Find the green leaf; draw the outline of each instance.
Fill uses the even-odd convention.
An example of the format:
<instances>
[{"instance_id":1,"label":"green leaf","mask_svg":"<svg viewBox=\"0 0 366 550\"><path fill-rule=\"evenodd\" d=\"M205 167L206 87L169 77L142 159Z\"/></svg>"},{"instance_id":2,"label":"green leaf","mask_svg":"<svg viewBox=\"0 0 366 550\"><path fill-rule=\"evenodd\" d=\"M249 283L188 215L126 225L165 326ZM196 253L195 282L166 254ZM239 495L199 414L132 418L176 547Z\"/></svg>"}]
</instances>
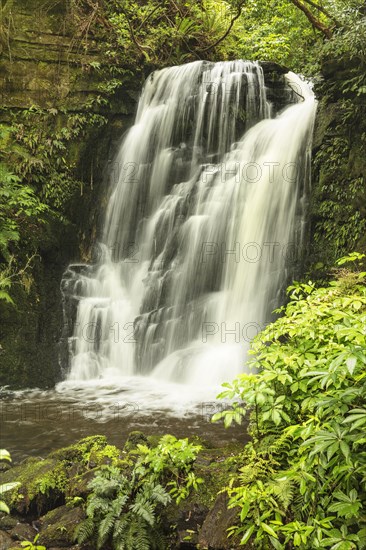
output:
<instances>
[{"instance_id":1,"label":"green leaf","mask_svg":"<svg viewBox=\"0 0 366 550\"><path fill-rule=\"evenodd\" d=\"M10 514L10 512L9 508L4 502L0 500L0 511L5 513Z\"/></svg>"},{"instance_id":2,"label":"green leaf","mask_svg":"<svg viewBox=\"0 0 366 550\"><path fill-rule=\"evenodd\" d=\"M11 457L10 453L6 450L4 449L0 449L0 460L6 460L11 462Z\"/></svg>"},{"instance_id":3,"label":"green leaf","mask_svg":"<svg viewBox=\"0 0 366 550\"><path fill-rule=\"evenodd\" d=\"M352 355L348 357L346 361L347 368L350 374L353 375L357 362L357 357L353 355Z\"/></svg>"},{"instance_id":4,"label":"green leaf","mask_svg":"<svg viewBox=\"0 0 366 550\"><path fill-rule=\"evenodd\" d=\"M252 526L248 528L241 539L240 544L246 544L249 540L254 531L255 527L253 524Z\"/></svg>"},{"instance_id":5,"label":"green leaf","mask_svg":"<svg viewBox=\"0 0 366 550\"><path fill-rule=\"evenodd\" d=\"M277 539L278 539L278 536L272 527L269 526L269 525L262 522L260 524L261 529L273 537Z\"/></svg>"}]
</instances>

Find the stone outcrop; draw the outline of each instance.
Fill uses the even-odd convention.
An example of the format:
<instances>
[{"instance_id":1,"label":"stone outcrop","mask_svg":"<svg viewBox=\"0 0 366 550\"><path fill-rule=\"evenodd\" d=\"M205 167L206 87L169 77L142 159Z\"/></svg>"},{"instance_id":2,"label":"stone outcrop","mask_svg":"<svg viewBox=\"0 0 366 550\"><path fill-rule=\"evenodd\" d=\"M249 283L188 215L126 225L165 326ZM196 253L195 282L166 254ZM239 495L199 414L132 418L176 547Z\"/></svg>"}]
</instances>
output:
<instances>
[{"instance_id":1,"label":"stone outcrop","mask_svg":"<svg viewBox=\"0 0 366 550\"><path fill-rule=\"evenodd\" d=\"M315 92L319 101L315 127L313 147L312 184L310 203L310 248L308 252L309 265L314 278L322 278L326 273L326 267L334 265L335 260L344 255L355 250L361 252L366 252L366 188L365 184L366 162L366 105L365 101L366 93L364 70L358 63L356 58L350 60L346 53L342 55L328 55L322 59L321 75L315 80Z\"/></svg>"},{"instance_id":2,"label":"stone outcrop","mask_svg":"<svg viewBox=\"0 0 366 550\"><path fill-rule=\"evenodd\" d=\"M95 237L106 200L108 172L123 132L130 126L138 92L141 86L141 76L131 77L110 96L108 108L99 102L105 78L101 69L108 63L104 55L102 38L81 38L71 11L72 4L66 0L4 0L1 8L0 59L0 93L1 99L0 124L8 124L33 106L59 113L55 117L55 127L60 128L66 124L69 116L79 112L84 113L87 104L87 112L103 115L107 123L101 128L92 128L68 150L74 169L75 180L82 182L73 195L67 211L68 225L52 220L44 231L39 246L39 256L33 261L32 283L28 292L19 285L14 285L12 292L16 308L0 302L0 385L9 385L13 387L52 386L59 378L58 344L62 330L61 294L59 288L62 273L70 261L89 257L91 244Z\"/></svg>"}]
</instances>

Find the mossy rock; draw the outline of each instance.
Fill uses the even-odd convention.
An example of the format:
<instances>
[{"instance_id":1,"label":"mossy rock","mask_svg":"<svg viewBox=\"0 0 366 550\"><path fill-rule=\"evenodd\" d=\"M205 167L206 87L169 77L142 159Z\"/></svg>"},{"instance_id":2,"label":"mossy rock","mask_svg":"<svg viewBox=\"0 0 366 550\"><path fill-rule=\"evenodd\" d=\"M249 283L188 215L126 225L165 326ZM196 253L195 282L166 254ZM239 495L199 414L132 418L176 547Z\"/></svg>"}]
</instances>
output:
<instances>
[{"instance_id":1,"label":"mossy rock","mask_svg":"<svg viewBox=\"0 0 366 550\"><path fill-rule=\"evenodd\" d=\"M12 540L11 538L6 532L0 531L0 549L8 549L10 544L12 544Z\"/></svg>"},{"instance_id":2,"label":"mossy rock","mask_svg":"<svg viewBox=\"0 0 366 550\"><path fill-rule=\"evenodd\" d=\"M121 451L114 446L108 445L106 437L102 436L93 436L82 439L75 444L51 453L46 459L30 458L18 466L11 469L4 473L0 474L0 483L17 482L21 483L18 487L4 494L3 500L9 505L11 510L24 516L32 516L44 514L54 508L65 504L66 497L86 496L88 491L87 485L99 467L105 464L124 465L125 461L121 459Z\"/></svg>"},{"instance_id":3,"label":"mossy rock","mask_svg":"<svg viewBox=\"0 0 366 550\"><path fill-rule=\"evenodd\" d=\"M107 437L100 435L96 435L94 436L90 436L82 439L76 443L65 448L60 449L53 452L49 455L51 458L72 463L79 462L86 464L90 461L90 454L94 451L104 449L107 445Z\"/></svg>"},{"instance_id":4,"label":"mossy rock","mask_svg":"<svg viewBox=\"0 0 366 550\"><path fill-rule=\"evenodd\" d=\"M129 434L124 446L124 451L127 453L132 450L136 449L139 444L143 445L152 446L156 445L160 439L160 436L152 436L148 438L143 432L139 431L133 431L129 433Z\"/></svg>"},{"instance_id":5,"label":"mossy rock","mask_svg":"<svg viewBox=\"0 0 366 550\"><path fill-rule=\"evenodd\" d=\"M15 527L18 523L19 520L16 518L4 513L4 514L0 519L0 530L9 531Z\"/></svg>"},{"instance_id":6,"label":"mossy rock","mask_svg":"<svg viewBox=\"0 0 366 550\"><path fill-rule=\"evenodd\" d=\"M61 506L49 512L39 520L41 524L40 535L38 542L39 544L44 545L48 548L51 546L68 547L74 544L74 533L76 526L86 517L84 512L81 507L71 508L67 506Z\"/></svg>"},{"instance_id":7,"label":"mossy rock","mask_svg":"<svg viewBox=\"0 0 366 550\"><path fill-rule=\"evenodd\" d=\"M11 537L15 540L20 541L33 541L37 533L36 529L27 523L22 523L18 522L9 533Z\"/></svg>"},{"instance_id":8,"label":"mossy rock","mask_svg":"<svg viewBox=\"0 0 366 550\"><path fill-rule=\"evenodd\" d=\"M164 523L173 527L175 547L185 549L196 548L204 525L211 525L206 522L216 512L218 495L228 485L230 476L238 470L235 458L242 449L242 445L234 444L221 448L203 448L198 455L194 465L194 472L197 477L203 479L203 483L199 484L197 490L191 492L188 498L182 501L177 506L174 501L169 504L164 515L165 519ZM213 549L235 548L233 546L208 546ZM219 539L219 529L213 537L214 542ZM224 506L220 505L220 517ZM226 521L231 521L232 515ZM207 546L198 546L203 549ZM201 543L205 539L201 537ZM218 516L213 518L219 520ZM226 532L222 536L226 536Z\"/></svg>"},{"instance_id":9,"label":"mossy rock","mask_svg":"<svg viewBox=\"0 0 366 550\"><path fill-rule=\"evenodd\" d=\"M17 482L21 485L10 491L4 493L3 500L7 503L11 510L23 515L29 514L34 515L41 513L63 502L63 493L67 479L66 473L62 463L58 463L56 459L50 459L40 460L36 458L29 458L20 465L8 471L0 477L0 483Z\"/></svg>"},{"instance_id":10,"label":"mossy rock","mask_svg":"<svg viewBox=\"0 0 366 550\"><path fill-rule=\"evenodd\" d=\"M78 498L86 499L90 492L90 490L88 487L89 484L98 472L99 468L98 467L87 471L70 479L65 495L67 500L67 502L73 499Z\"/></svg>"}]
</instances>

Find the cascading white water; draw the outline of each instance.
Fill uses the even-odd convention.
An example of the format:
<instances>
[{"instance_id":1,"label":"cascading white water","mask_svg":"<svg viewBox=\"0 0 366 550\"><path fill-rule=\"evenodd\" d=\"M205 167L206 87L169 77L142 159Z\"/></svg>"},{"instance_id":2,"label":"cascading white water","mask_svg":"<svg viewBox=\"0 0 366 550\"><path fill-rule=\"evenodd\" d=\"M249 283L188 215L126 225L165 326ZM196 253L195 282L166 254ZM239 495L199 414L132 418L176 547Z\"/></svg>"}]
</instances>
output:
<instances>
[{"instance_id":1,"label":"cascading white water","mask_svg":"<svg viewBox=\"0 0 366 550\"><path fill-rule=\"evenodd\" d=\"M197 62L156 72L147 80L139 104L135 123L125 138L118 155L119 177L112 190L105 218L99 263L94 266L70 267L64 288L78 303L73 335L69 340L71 363L69 380L87 380L114 376L149 375L155 378L196 385L217 384L244 370L248 338L268 321L287 279L286 251L291 242L299 246L303 237L304 203L309 176L310 145L316 102L307 85L290 72L288 76L289 88L297 86L303 99L273 119L260 64L237 61L217 63Z\"/></svg>"}]
</instances>

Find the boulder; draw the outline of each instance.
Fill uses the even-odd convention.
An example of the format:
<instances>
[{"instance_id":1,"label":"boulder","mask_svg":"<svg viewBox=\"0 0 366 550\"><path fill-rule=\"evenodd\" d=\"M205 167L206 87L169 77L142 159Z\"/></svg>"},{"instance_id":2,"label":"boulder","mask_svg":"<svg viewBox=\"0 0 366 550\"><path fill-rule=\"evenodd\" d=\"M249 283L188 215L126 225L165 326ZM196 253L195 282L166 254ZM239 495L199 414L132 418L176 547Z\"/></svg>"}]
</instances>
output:
<instances>
[{"instance_id":1,"label":"boulder","mask_svg":"<svg viewBox=\"0 0 366 550\"><path fill-rule=\"evenodd\" d=\"M41 527L40 536L38 540L39 544L46 546L47 548L52 547L68 548L74 545L74 532L76 527L85 517L84 511L80 508L71 508L67 506L61 506L49 512L40 519Z\"/></svg>"},{"instance_id":2,"label":"boulder","mask_svg":"<svg viewBox=\"0 0 366 550\"><path fill-rule=\"evenodd\" d=\"M0 530L9 531L15 527L18 524L19 520L7 514L4 514L4 516L0 518Z\"/></svg>"},{"instance_id":3,"label":"boulder","mask_svg":"<svg viewBox=\"0 0 366 550\"><path fill-rule=\"evenodd\" d=\"M237 519L237 509L227 509L228 501L227 493L220 493L217 498L212 509L211 509L203 523L198 536L199 546L202 550L243 550L244 546L240 546L239 541L233 538L227 539L227 529L233 525L234 525Z\"/></svg>"},{"instance_id":4,"label":"boulder","mask_svg":"<svg viewBox=\"0 0 366 550\"><path fill-rule=\"evenodd\" d=\"M17 524L9 533L13 539L21 541L33 541L35 536L37 535L37 531L30 525L26 523L17 523Z\"/></svg>"},{"instance_id":5,"label":"boulder","mask_svg":"<svg viewBox=\"0 0 366 550\"><path fill-rule=\"evenodd\" d=\"M9 534L4 531L0 531L0 550L7 550L12 546L13 542Z\"/></svg>"}]
</instances>

